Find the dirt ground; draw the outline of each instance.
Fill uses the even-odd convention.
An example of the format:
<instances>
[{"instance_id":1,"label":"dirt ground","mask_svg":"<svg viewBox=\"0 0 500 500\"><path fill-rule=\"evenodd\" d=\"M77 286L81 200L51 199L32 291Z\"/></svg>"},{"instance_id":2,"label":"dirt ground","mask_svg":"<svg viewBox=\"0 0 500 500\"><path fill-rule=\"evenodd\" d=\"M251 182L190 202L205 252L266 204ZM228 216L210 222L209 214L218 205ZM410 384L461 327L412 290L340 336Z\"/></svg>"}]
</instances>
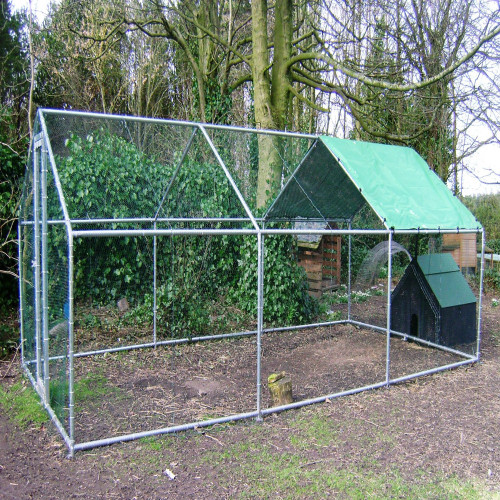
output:
<instances>
[{"instance_id":1,"label":"dirt ground","mask_svg":"<svg viewBox=\"0 0 500 500\"><path fill-rule=\"evenodd\" d=\"M267 450L275 461L299 459L298 475L285 484L306 485L312 473L327 470L361 471L378 476L392 476L396 469L408 483L432 478L480 481L491 495L500 494L500 307L492 307L492 295L484 299L482 362L390 387L329 401L325 403L266 417L262 423L249 420L170 436L129 442L78 453L70 460L65 447L50 422L21 431L5 413L0 413L0 498L211 498L258 497L259 478L251 473L244 460L264 457L255 450ZM95 382L97 397L83 397L77 408L76 437L79 441L255 410L255 338L136 351L79 359L76 364L76 380ZM349 326L340 326L268 335L263 338L262 384L269 373L284 370L291 374L295 400L299 400L382 381L385 375L385 336ZM459 360L456 356L392 338L391 345L391 371L393 378ZM21 378L16 361L0 363L0 384L8 386ZM300 489L281 491L278 483L269 495L276 498L305 498ZM264 384L263 406L271 404ZM175 474L175 480L168 478L167 468ZM400 493L387 497L405 497Z\"/></svg>"}]
</instances>

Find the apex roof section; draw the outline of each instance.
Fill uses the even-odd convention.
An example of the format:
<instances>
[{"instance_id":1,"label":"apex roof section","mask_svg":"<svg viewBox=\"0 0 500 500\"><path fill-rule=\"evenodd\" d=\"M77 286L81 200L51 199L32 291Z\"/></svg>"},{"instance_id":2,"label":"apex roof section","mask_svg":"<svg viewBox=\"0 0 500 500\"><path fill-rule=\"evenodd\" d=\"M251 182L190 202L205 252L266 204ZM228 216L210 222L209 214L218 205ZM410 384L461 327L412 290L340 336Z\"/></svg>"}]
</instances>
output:
<instances>
[{"instance_id":1,"label":"apex roof section","mask_svg":"<svg viewBox=\"0 0 500 500\"><path fill-rule=\"evenodd\" d=\"M350 220L367 202L388 229L452 229L481 230L481 225L472 214L452 193L421 157L412 148L341 139L322 135L315 142L267 213L265 219L301 219Z\"/></svg>"}]
</instances>

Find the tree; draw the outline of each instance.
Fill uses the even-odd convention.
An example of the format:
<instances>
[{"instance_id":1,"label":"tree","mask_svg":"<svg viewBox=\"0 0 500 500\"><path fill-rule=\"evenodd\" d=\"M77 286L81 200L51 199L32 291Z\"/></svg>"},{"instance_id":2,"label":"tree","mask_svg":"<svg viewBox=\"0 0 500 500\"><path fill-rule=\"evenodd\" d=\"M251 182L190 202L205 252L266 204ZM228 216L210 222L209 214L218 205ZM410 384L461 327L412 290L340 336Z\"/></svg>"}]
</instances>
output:
<instances>
[{"instance_id":1,"label":"tree","mask_svg":"<svg viewBox=\"0 0 500 500\"><path fill-rule=\"evenodd\" d=\"M0 2L0 163L1 167L0 174L0 274L2 278L2 287L0 287L0 305L13 302L17 296L16 289L17 237L16 233L17 223L17 211L21 188L21 181L28 141L27 112L27 104L29 89L29 62L26 37L24 31L26 24L25 14L11 14L9 2Z\"/></svg>"},{"instance_id":2,"label":"tree","mask_svg":"<svg viewBox=\"0 0 500 500\"><path fill-rule=\"evenodd\" d=\"M139 31L148 37L169 40L177 61L190 68L193 76L192 104L198 104L199 112L192 110L193 116L201 120L229 122L232 97L241 87L250 84L255 126L265 128L280 129L303 126L294 111L306 107L316 122L312 129L321 127L322 119L331 111L326 107L338 103L345 116L351 116L357 132L379 140L415 145L445 181L450 176L450 164L457 162L451 153L458 134L452 128L454 114L466 96L457 84L483 60L483 54L495 44L500 30L499 13L494 10L484 10L483 5L455 0L398 0L396 10L393 2L369 0L317 0L308 2L288 0L223 0L216 2L205 0L148 0L132 7L126 0L124 9L109 9L98 20L99 28L84 31L76 24L70 29L93 46L114 47L125 34ZM264 207L282 180L281 162L277 161L278 149L273 140L260 137L257 206ZM381 21L385 35L381 40Z\"/></svg>"}]
</instances>

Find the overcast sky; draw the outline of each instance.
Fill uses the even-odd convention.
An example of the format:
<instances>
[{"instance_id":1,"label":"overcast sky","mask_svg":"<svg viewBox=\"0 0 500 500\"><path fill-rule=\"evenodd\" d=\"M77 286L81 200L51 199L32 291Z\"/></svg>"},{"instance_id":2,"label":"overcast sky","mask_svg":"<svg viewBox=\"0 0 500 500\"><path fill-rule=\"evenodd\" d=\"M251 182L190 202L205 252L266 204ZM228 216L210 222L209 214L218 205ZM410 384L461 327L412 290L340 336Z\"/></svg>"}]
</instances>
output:
<instances>
[{"instance_id":1,"label":"overcast sky","mask_svg":"<svg viewBox=\"0 0 500 500\"><path fill-rule=\"evenodd\" d=\"M500 174L500 145L494 145L483 148L468 161L470 165L480 176L483 168L487 171L492 171ZM500 192L500 185L492 185L482 184L473 176L465 172L459 182L464 186L462 190L463 195L469 195L483 193L496 193ZM48 12L48 7L50 3L58 3L50 0L32 0L32 7L33 13L39 21L44 18ZM11 5L14 10L25 8L27 9L29 4L29 0L11 0Z\"/></svg>"}]
</instances>

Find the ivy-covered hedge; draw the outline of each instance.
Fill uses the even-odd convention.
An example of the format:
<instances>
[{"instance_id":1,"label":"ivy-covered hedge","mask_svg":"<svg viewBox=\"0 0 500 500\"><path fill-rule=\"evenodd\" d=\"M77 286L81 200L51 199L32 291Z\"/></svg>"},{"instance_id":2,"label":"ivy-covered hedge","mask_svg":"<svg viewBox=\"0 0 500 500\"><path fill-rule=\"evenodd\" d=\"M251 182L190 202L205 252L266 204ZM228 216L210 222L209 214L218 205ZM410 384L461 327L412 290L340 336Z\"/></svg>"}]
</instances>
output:
<instances>
[{"instance_id":1,"label":"ivy-covered hedge","mask_svg":"<svg viewBox=\"0 0 500 500\"><path fill-rule=\"evenodd\" d=\"M208 329L210 305L216 302L230 303L240 310L256 315L257 290L257 243L255 237L215 236L176 236L157 238L158 286L158 318L173 333L187 330L192 334L202 333ZM132 143L105 130L83 138L73 134L66 143L68 154L56 159L70 217L83 219L139 217L154 217L176 166L176 158L168 166L145 155ZM125 296L147 321L152 319L153 239L141 237L104 237L75 239L75 297L80 300L107 303ZM187 157L164 202L160 217L216 217L241 215L241 208L223 172L215 162L207 161L200 155ZM295 261L293 237L267 237L266 243L265 302L264 317L267 322L286 324L307 320L315 311L315 301L307 295L305 274ZM53 217L59 217L57 200L54 193L49 203ZM63 241L55 246L60 260L64 260L65 246ZM113 228L142 227L139 225L113 224Z\"/></svg>"}]
</instances>

